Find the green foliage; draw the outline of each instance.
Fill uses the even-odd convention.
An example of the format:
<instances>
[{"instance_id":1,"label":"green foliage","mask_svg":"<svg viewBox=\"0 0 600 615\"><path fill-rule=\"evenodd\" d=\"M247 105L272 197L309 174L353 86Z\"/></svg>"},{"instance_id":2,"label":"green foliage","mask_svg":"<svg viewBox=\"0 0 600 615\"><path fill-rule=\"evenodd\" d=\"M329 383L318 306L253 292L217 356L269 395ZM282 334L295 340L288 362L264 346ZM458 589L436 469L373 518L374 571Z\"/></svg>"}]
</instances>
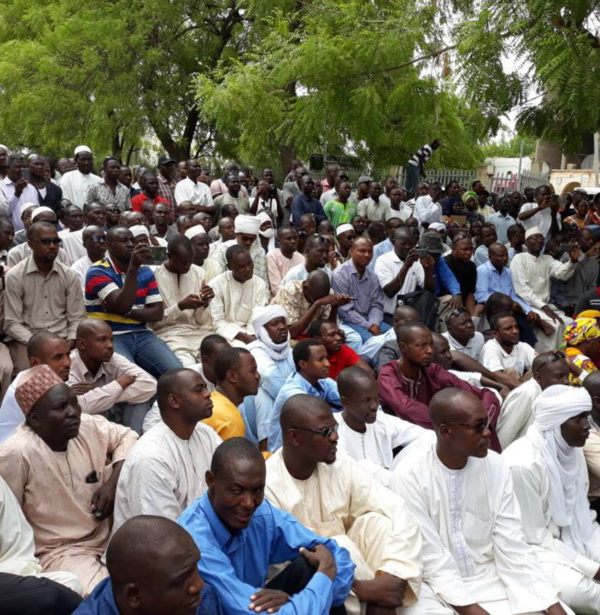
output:
<instances>
[{"instance_id":1,"label":"green foliage","mask_svg":"<svg viewBox=\"0 0 600 615\"><path fill-rule=\"evenodd\" d=\"M521 141L523 141L523 156L530 156L534 154L535 150L536 142L535 138L517 135L514 135L511 139L498 142L490 142L481 146L481 151L484 158L489 157L519 157L520 153Z\"/></svg>"}]
</instances>

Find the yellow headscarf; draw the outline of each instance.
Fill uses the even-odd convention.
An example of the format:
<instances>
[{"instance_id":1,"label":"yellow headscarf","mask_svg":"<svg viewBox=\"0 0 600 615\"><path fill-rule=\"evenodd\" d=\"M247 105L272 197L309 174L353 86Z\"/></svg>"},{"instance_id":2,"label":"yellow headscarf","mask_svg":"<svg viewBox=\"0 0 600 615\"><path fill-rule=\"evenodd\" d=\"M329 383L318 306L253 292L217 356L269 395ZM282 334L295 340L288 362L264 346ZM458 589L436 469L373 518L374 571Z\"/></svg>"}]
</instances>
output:
<instances>
[{"instance_id":1,"label":"yellow headscarf","mask_svg":"<svg viewBox=\"0 0 600 615\"><path fill-rule=\"evenodd\" d=\"M600 329L595 318L584 318L578 317L575 321L571 322L566 328L564 334L564 340L568 346L576 346L586 341L600 338Z\"/></svg>"}]
</instances>

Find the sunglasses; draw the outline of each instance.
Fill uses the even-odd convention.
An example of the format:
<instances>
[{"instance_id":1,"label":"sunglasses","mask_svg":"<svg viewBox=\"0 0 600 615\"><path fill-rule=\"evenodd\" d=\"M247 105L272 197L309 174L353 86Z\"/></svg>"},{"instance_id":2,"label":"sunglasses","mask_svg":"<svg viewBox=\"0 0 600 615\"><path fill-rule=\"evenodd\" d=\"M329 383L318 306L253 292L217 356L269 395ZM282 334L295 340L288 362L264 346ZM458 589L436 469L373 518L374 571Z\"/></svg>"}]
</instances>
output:
<instances>
[{"instance_id":1,"label":"sunglasses","mask_svg":"<svg viewBox=\"0 0 600 615\"><path fill-rule=\"evenodd\" d=\"M333 426L327 427L320 429L316 429L301 427L291 427L294 429L310 432L321 436L322 438L327 439L331 437L331 435L338 432L338 425L337 423Z\"/></svg>"},{"instance_id":2,"label":"sunglasses","mask_svg":"<svg viewBox=\"0 0 600 615\"><path fill-rule=\"evenodd\" d=\"M490 417L481 420L474 423L467 423L452 421L446 422L446 424L453 424L469 428L473 430L478 433L483 433L487 428L488 430L491 423Z\"/></svg>"},{"instance_id":3,"label":"sunglasses","mask_svg":"<svg viewBox=\"0 0 600 615\"><path fill-rule=\"evenodd\" d=\"M35 239L29 240L33 242L47 247L51 245L58 246L62 245L62 239L60 238L53 238L51 239L45 238L41 239Z\"/></svg>"}]
</instances>

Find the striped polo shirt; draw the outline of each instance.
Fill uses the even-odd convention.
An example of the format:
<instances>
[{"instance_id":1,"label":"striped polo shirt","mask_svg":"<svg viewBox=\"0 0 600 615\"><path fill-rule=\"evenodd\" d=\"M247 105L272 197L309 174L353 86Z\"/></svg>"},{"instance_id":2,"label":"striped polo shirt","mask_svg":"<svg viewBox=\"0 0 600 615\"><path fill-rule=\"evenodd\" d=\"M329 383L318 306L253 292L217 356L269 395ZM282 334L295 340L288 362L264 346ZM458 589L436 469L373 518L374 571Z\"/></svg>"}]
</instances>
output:
<instances>
[{"instance_id":1,"label":"striped polo shirt","mask_svg":"<svg viewBox=\"0 0 600 615\"><path fill-rule=\"evenodd\" d=\"M96 318L106 321L112 329L114 334L124 333L146 329L146 324L133 319L106 311L102 305L104 300L110 293L123 287L126 272L121 271L116 263L107 254L106 259L93 264L87 271L85 285L85 304L88 318ZM162 301L162 300L154 274L148 266L140 266L137 275L137 286L135 303L132 308L142 308L150 304Z\"/></svg>"}]
</instances>

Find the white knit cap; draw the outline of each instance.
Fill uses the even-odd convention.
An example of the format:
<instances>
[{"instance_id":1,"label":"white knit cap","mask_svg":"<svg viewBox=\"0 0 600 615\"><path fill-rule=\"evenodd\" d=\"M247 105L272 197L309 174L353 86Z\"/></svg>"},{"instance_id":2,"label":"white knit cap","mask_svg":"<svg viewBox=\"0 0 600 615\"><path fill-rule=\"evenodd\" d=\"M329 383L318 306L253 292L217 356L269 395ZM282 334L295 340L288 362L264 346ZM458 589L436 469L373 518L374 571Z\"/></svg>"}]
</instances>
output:
<instances>
[{"instance_id":1,"label":"white knit cap","mask_svg":"<svg viewBox=\"0 0 600 615\"><path fill-rule=\"evenodd\" d=\"M198 225L193 226L186 230L185 232L185 236L190 240L199 235L205 235L207 234L205 229L202 225L198 224Z\"/></svg>"},{"instance_id":2,"label":"white knit cap","mask_svg":"<svg viewBox=\"0 0 600 615\"><path fill-rule=\"evenodd\" d=\"M442 232L446 230L446 225L442 223L436 222L435 223L431 223L428 228L435 231Z\"/></svg>"},{"instance_id":3,"label":"white knit cap","mask_svg":"<svg viewBox=\"0 0 600 615\"><path fill-rule=\"evenodd\" d=\"M354 229L352 225L347 223L346 224L342 224L337 227L335 233L336 231L336 236L338 237L342 234L349 231L354 231Z\"/></svg>"},{"instance_id":4,"label":"white knit cap","mask_svg":"<svg viewBox=\"0 0 600 615\"><path fill-rule=\"evenodd\" d=\"M45 213L56 213L50 207L44 206L37 206L31 216L31 222L33 222L40 214Z\"/></svg>"},{"instance_id":5,"label":"white knit cap","mask_svg":"<svg viewBox=\"0 0 600 615\"><path fill-rule=\"evenodd\" d=\"M143 225L133 225L133 226L129 228L129 229L132 234L134 238L139 236L144 235L149 238L149 232L147 227Z\"/></svg>"},{"instance_id":6,"label":"white knit cap","mask_svg":"<svg viewBox=\"0 0 600 615\"><path fill-rule=\"evenodd\" d=\"M80 153L92 153L90 148L88 146L84 145L80 145L75 148L74 152L74 156L76 156Z\"/></svg>"},{"instance_id":7,"label":"white knit cap","mask_svg":"<svg viewBox=\"0 0 600 615\"><path fill-rule=\"evenodd\" d=\"M252 235L257 235L259 231L260 227L260 222L256 216L242 215L238 215L235 219L234 225L234 229L236 233Z\"/></svg>"},{"instance_id":8,"label":"white knit cap","mask_svg":"<svg viewBox=\"0 0 600 615\"><path fill-rule=\"evenodd\" d=\"M21 204L19 211L19 216L22 216L25 211L31 208L35 208L34 209L38 207L35 203L30 202L26 202L26 203Z\"/></svg>"},{"instance_id":9,"label":"white knit cap","mask_svg":"<svg viewBox=\"0 0 600 615\"><path fill-rule=\"evenodd\" d=\"M525 234L525 239L526 239L533 235L540 234L538 235L543 235L543 234L537 225L528 229Z\"/></svg>"}]
</instances>

